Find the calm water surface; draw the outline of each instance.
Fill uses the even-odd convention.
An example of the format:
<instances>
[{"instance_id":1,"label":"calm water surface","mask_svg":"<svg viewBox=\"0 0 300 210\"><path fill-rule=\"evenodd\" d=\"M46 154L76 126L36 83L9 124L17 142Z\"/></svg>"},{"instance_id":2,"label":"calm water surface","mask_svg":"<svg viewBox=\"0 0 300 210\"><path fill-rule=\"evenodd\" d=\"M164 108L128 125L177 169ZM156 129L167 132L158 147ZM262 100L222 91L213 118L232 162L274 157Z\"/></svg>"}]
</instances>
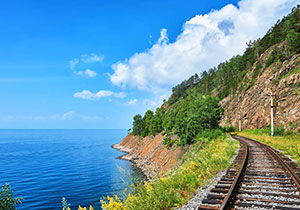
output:
<instances>
[{"instance_id":1,"label":"calm water surface","mask_svg":"<svg viewBox=\"0 0 300 210\"><path fill-rule=\"evenodd\" d=\"M23 204L17 207L20 209L61 209L61 201L62 197L66 197L71 206L72 210L77 209L78 205L85 206L92 204L96 209L100 209L99 199L104 196L114 194L122 195L124 189L130 181L127 176L120 171L119 167L125 170L130 177L141 178L141 175L132 164L128 161L117 159L123 153L111 148L111 145L120 142L127 134L126 130L0 130L0 185L7 183L11 184L18 197L24 197Z\"/></svg>"}]
</instances>

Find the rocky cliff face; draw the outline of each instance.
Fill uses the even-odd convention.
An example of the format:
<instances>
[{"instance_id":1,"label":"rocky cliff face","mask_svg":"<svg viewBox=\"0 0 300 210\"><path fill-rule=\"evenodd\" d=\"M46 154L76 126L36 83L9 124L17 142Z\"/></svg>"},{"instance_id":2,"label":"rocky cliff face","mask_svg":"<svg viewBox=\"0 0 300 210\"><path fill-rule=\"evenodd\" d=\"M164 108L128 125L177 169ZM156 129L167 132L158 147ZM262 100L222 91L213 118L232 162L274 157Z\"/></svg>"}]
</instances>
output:
<instances>
[{"instance_id":1,"label":"rocky cliff face","mask_svg":"<svg viewBox=\"0 0 300 210\"><path fill-rule=\"evenodd\" d=\"M259 128L270 125L270 101L270 91L272 83L274 98L274 122L275 126L283 126L289 130L300 130L300 55L298 54L283 62L278 61L266 68L265 67L266 60L273 49L269 49L265 53L261 55L258 62L261 62L262 66L258 77L254 80L252 80L252 76L258 63L254 64L241 85L242 86L247 87L243 91L233 95L231 95L221 101L222 106L225 110L224 116L221 122L222 126L230 124L238 127L239 113L241 114L242 128L245 129L250 129ZM274 47L283 48L284 42L279 45ZM271 83L270 78L273 82Z\"/></svg>"},{"instance_id":2,"label":"rocky cliff face","mask_svg":"<svg viewBox=\"0 0 300 210\"><path fill-rule=\"evenodd\" d=\"M138 136L134 136L130 134L124 138L120 143L113 146L115 148L128 153L128 154L122 157L124 159L130 160L135 163L137 167L141 169L144 174L150 179L157 175L161 175L167 172L171 168L177 165L179 158L181 154L181 150L179 147L175 149L170 149L166 148L163 144L163 137L160 133L154 137L150 137L148 136L144 138Z\"/></svg>"}]
</instances>

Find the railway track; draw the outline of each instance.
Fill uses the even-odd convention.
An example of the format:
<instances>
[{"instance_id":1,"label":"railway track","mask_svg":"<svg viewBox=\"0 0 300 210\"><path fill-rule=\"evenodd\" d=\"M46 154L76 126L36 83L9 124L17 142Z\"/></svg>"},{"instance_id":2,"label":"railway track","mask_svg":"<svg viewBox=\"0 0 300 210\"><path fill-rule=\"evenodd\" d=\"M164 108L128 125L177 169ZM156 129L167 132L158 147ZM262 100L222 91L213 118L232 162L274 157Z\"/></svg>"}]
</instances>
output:
<instances>
[{"instance_id":1,"label":"railway track","mask_svg":"<svg viewBox=\"0 0 300 210\"><path fill-rule=\"evenodd\" d=\"M232 166L228 169L226 173L210 192L198 208L198 210L248 209L273 209L296 210L300 210L300 170L295 163L285 156L281 155L269 146L248 138L237 136L233 136L233 138L240 141L241 146L237 156Z\"/></svg>"}]
</instances>

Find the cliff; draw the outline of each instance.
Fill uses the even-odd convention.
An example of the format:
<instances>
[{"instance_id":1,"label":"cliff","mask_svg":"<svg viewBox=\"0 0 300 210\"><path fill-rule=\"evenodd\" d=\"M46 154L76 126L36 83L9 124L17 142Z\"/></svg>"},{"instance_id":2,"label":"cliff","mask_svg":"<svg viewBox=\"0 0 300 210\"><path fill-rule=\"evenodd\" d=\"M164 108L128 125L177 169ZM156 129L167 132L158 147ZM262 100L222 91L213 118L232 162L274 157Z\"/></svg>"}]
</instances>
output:
<instances>
[{"instance_id":1,"label":"cliff","mask_svg":"<svg viewBox=\"0 0 300 210\"><path fill-rule=\"evenodd\" d=\"M129 160L136 164L137 167L140 168L143 173L150 179L157 175L162 175L168 171L171 168L177 165L179 158L181 155L181 150L178 146L176 149L172 148L173 149L166 148L163 144L163 135L159 134L153 137L148 136L144 138L138 136L134 136L130 134L124 138L119 144L113 145L113 148L123 151L129 153L121 158L124 159Z\"/></svg>"},{"instance_id":2,"label":"cliff","mask_svg":"<svg viewBox=\"0 0 300 210\"><path fill-rule=\"evenodd\" d=\"M283 126L289 130L300 131L300 54L296 54L292 58L285 61L283 63L279 60L268 67L266 67L266 61L272 51L275 47L283 49L285 48L285 42L283 42L278 45L272 47L262 54L257 62L253 65L240 86L249 87L244 90L233 95L230 95L222 100L221 103L225 111L224 115L221 121L221 125L224 126L230 124L238 127L239 113L241 113L242 129L255 129L270 125L270 101L271 85L272 85L274 97L274 122L275 126ZM256 67L262 64L259 74L254 80L252 80Z\"/></svg>"},{"instance_id":3,"label":"cliff","mask_svg":"<svg viewBox=\"0 0 300 210\"><path fill-rule=\"evenodd\" d=\"M239 115L241 115L243 129L252 129L264 127L270 125L270 108L271 104L270 95L272 86L274 98L273 97L275 126L283 126L286 130L300 131L300 4L292 9L291 13L276 22L267 32L262 38L247 43L247 47L243 54L234 56L228 60L220 63L215 67L201 72L200 76L196 74L183 81L172 89L172 94L162 107L167 111L176 109L183 101L192 97L194 92L204 96L211 95L218 97L221 101L220 103L225 111L220 124L222 126L232 125L238 128ZM174 126L174 120L176 124L177 113L171 115L171 130Z\"/></svg>"}]
</instances>

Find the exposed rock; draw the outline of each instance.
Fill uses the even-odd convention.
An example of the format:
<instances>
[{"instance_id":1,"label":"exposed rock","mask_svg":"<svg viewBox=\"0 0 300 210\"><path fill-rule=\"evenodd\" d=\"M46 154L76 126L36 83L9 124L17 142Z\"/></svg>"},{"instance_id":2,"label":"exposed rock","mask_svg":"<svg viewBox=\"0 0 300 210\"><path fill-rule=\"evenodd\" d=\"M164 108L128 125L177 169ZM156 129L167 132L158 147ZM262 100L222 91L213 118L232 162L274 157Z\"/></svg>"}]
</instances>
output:
<instances>
[{"instance_id":1,"label":"exposed rock","mask_svg":"<svg viewBox=\"0 0 300 210\"><path fill-rule=\"evenodd\" d=\"M137 167L140 168L143 173L150 179L157 175L162 175L168 171L171 168L177 165L179 158L181 154L181 150L179 147L175 149L171 149L167 148L163 145L163 135L159 134L154 137L150 137L148 136L144 138L136 136L130 134L124 138L119 144L113 145L113 148L129 153L120 158L124 159L129 160L136 164Z\"/></svg>"},{"instance_id":2,"label":"exposed rock","mask_svg":"<svg viewBox=\"0 0 300 210\"><path fill-rule=\"evenodd\" d=\"M275 126L283 126L289 130L300 130L300 72L298 71L300 67L300 55L298 54L287 60L282 63L278 61L267 68L262 68L259 76L257 77L253 86L243 91L227 97L221 101L222 106L225 110L224 116L220 123L223 126L231 124L238 127L239 112L241 112L242 124L243 129L254 129L264 127L270 124L270 114L271 110L270 105L270 97L271 79L273 80L272 84L274 93L274 122ZM246 77L249 81L244 81L240 84L248 84L251 78L256 64L254 64L250 73ZM270 52L268 51L261 55L260 59L264 61Z\"/></svg>"}]
</instances>

